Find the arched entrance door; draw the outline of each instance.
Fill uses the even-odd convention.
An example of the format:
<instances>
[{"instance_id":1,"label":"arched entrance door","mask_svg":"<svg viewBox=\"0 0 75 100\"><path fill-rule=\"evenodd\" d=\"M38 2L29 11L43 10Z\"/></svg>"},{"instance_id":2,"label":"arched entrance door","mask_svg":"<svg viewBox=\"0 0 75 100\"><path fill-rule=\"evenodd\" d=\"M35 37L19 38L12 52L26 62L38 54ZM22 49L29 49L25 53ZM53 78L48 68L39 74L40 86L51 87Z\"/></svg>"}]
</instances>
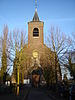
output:
<instances>
[{"instance_id":1,"label":"arched entrance door","mask_svg":"<svg viewBox=\"0 0 75 100\"><path fill-rule=\"evenodd\" d=\"M37 87L39 87L40 83L40 79L42 74L43 74L42 68L38 67L38 68L32 71L32 86Z\"/></svg>"}]
</instances>

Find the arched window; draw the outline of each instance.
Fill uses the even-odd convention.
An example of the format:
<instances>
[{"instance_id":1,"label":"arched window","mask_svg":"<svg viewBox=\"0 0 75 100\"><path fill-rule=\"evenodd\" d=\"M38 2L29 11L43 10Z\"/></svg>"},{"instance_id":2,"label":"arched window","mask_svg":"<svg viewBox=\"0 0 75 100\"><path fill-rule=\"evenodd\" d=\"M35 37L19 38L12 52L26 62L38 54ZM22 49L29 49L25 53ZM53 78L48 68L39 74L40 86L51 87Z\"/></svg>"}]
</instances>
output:
<instances>
[{"instance_id":1,"label":"arched window","mask_svg":"<svg viewBox=\"0 0 75 100\"><path fill-rule=\"evenodd\" d=\"M34 28L33 31L33 35L34 37L38 37L39 35L39 29L38 28Z\"/></svg>"}]
</instances>

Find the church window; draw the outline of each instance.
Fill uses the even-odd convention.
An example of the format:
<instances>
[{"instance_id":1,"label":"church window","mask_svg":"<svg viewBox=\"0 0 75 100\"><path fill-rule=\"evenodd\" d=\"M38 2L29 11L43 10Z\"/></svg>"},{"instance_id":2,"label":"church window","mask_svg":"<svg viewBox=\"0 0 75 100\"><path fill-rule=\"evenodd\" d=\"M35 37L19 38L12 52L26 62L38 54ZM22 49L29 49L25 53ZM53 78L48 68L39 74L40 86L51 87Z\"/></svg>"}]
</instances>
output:
<instances>
[{"instance_id":1,"label":"church window","mask_svg":"<svg viewBox=\"0 0 75 100\"><path fill-rule=\"evenodd\" d=\"M39 29L38 28L34 28L33 31L33 35L34 37L38 37L39 35Z\"/></svg>"}]
</instances>

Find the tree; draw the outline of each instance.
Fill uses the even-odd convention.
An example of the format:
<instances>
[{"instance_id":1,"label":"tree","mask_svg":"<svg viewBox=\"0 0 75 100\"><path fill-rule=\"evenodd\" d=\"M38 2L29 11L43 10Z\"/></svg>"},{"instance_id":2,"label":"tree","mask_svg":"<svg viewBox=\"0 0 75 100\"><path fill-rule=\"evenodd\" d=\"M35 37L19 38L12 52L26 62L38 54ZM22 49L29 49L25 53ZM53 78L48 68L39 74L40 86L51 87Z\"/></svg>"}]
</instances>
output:
<instances>
[{"instance_id":1,"label":"tree","mask_svg":"<svg viewBox=\"0 0 75 100\"><path fill-rule=\"evenodd\" d=\"M5 80L3 80L4 73L6 73L7 65L7 52L6 51L7 47L7 43L8 31L8 27L9 26L5 25L3 31L2 46L2 57L1 61L2 61L1 74L2 81L4 84Z\"/></svg>"},{"instance_id":2,"label":"tree","mask_svg":"<svg viewBox=\"0 0 75 100\"><path fill-rule=\"evenodd\" d=\"M74 81L75 79L75 63L72 63L71 59L72 60L70 55L69 54L68 63L68 68L70 72L71 76L73 76Z\"/></svg>"},{"instance_id":3,"label":"tree","mask_svg":"<svg viewBox=\"0 0 75 100\"><path fill-rule=\"evenodd\" d=\"M75 61L73 57L73 61L74 60L72 63L72 59L71 55L69 55L68 60L68 66L69 64L68 68L70 72L71 76L73 76L74 82L75 80ZM74 57L75 55L75 33L73 32L70 37L72 43L71 44L70 52L72 52L70 53L74 52L73 55Z\"/></svg>"},{"instance_id":4,"label":"tree","mask_svg":"<svg viewBox=\"0 0 75 100\"><path fill-rule=\"evenodd\" d=\"M54 74L54 70L53 72L52 66L45 66L43 69L43 74L47 84L48 87L50 83L51 85L53 83L55 79Z\"/></svg>"},{"instance_id":5,"label":"tree","mask_svg":"<svg viewBox=\"0 0 75 100\"><path fill-rule=\"evenodd\" d=\"M59 29L57 28L55 32L54 27L51 27L51 30L48 37L48 41L49 45L48 45L54 53L53 60L54 58L54 62L55 66L54 64L55 68L54 66L55 73L56 81L57 84L58 78L57 72L58 73L61 75L62 74L58 72L62 72L60 70L60 65L64 65L66 62L65 53L67 52L70 45L70 41L66 38L65 34L62 33L62 36Z\"/></svg>"},{"instance_id":6,"label":"tree","mask_svg":"<svg viewBox=\"0 0 75 100\"><path fill-rule=\"evenodd\" d=\"M14 36L15 50L15 56L13 69L13 73L15 77L17 83L17 74L19 69L20 77L20 82L23 83L24 77L24 66L23 68L25 60L25 55L23 53L23 49L25 45L26 41L26 37L25 36L26 34L25 33L21 31L22 32L16 31L13 32Z\"/></svg>"},{"instance_id":7,"label":"tree","mask_svg":"<svg viewBox=\"0 0 75 100\"><path fill-rule=\"evenodd\" d=\"M25 32L21 31L21 33L19 30L15 30L12 32L8 33L8 26L6 25L5 24L3 32L3 36L1 37L0 38L0 45L1 43L0 48L0 57L2 58L0 63L2 63L0 65L2 66L1 69L1 73L2 79L3 81L3 76L5 72L8 73L12 74L12 71L11 70L14 64L14 59L17 61L18 58L20 61L18 63L20 67L21 70L21 66L20 63L22 59L21 58L22 50L25 45L26 41L26 36ZM17 69L18 64L16 67ZM15 65L14 68L12 69L15 69ZM15 72L14 70L13 72Z\"/></svg>"},{"instance_id":8,"label":"tree","mask_svg":"<svg viewBox=\"0 0 75 100\"><path fill-rule=\"evenodd\" d=\"M41 56L40 61L41 67L42 65L43 75L47 84L47 88L49 85L49 84L53 84L55 81L55 75L54 70L54 66L52 62L53 59L50 59L50 56L52 58L51 54L52 55L51 53L49 58L47 54L48 53L49 55L48 50L46 54Z\"/></svg>"}]
</instances>

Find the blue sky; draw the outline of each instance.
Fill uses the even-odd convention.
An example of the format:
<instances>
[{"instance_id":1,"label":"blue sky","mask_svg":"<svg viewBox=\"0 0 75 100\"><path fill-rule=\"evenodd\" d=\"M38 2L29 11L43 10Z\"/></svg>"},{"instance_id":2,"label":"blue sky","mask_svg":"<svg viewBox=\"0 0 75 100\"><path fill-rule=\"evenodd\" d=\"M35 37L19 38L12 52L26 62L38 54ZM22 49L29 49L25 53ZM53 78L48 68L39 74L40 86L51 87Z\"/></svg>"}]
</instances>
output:
<instances>
[{"instance_id":1,"label":"blue sky","mask_svg":"<svg viewBox=\"0 0 75 100\"><path fill-rule=\"evenodd\" d=\"M70 33L75 32L75 0L37 0L38 7L37 9L40 20L44 21L44 33L47 34L50 29L51 26L58 27L60 28L61 32L63 32L67 34L72 34ZM35 10L35 0L0 0L0 36L1 34L2 33L4 24L7 24L9 28L9 32L11 29L11 31L15 28L23 29L24 30L27 32L28 32L28 27L27 23L32 20Z\"/></svg>"},{"instance_id":2,"label":"blue sky","mask_svg":"<svg viewBox=\"0 0 75 100\"><path fill-rule=\"evenodd\" d=\"M63 32L67 34L68 35L72 33L73 31L75 34L75 0L37 0L37 5L38 5L37 9L40 20L44 22L44 35L45 33L44 37L45 35L46 37L46 33L47 35L49 31L51 26L58 27L60 28L61 32ZM16 28L18 29L22 29L26 31L27 34L28 30L28 22L31 21L34 15L35 11L35 0L0 0L0 35L1 37L1 32L2 34L4 24L7 24L9 29L9 31L14 31L12 30Z\"/></svg>"}]
</instances>

